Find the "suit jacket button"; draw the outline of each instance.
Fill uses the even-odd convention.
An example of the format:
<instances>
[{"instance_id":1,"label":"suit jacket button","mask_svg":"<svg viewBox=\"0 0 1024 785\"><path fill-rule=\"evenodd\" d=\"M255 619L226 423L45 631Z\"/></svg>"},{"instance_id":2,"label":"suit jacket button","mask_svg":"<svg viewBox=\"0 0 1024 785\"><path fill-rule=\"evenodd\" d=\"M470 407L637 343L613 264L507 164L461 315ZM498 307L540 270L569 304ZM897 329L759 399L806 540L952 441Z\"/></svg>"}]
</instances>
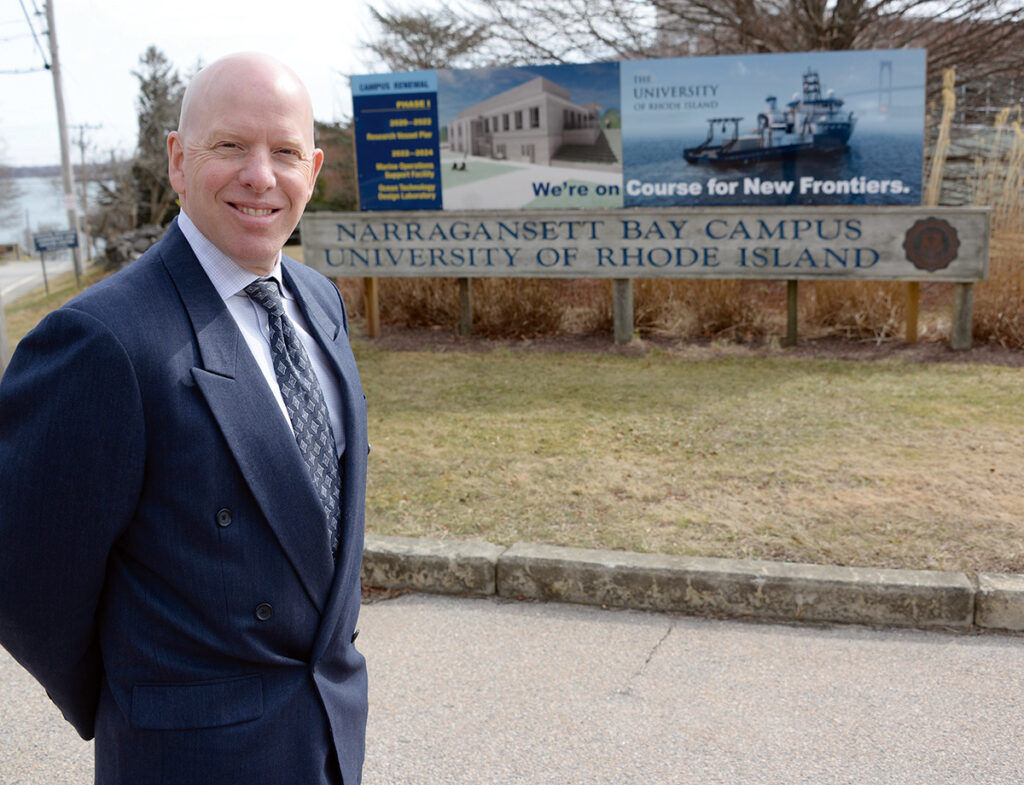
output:
<instances>
[{"instance_id":1,"label":"suit jacket button","mask_svg":"<svg viewBox=\"0 0 1024 785\"><path fill-rule=\"evenodd\" d=\"M359 631L357 628L353 633L351 637L351 643L355 642L359 635Z\"/></svg>"},{"instance_id":2,"label":"suit jacket button","mask_svg":"<svg viewBox=\"0 0 1024 785\"><path fill-rule=\"evenodd\" d=\"M266 621L272 618L274 612L272 606L268 603L260 603L255 610L255 615L258 620L262 621Z\"/></svg>"},{"instance_id":3,"label":"suit jacket button","mask_svg":"<svg viewBox=\"0 0 1024 785\"><path fill-rule=\"evenodd\" d=\"M223 528L231 525L233 518L231 511L226 508L222 508L216 513L215 518L217 525Z\"/></svg>"}]
</instances>

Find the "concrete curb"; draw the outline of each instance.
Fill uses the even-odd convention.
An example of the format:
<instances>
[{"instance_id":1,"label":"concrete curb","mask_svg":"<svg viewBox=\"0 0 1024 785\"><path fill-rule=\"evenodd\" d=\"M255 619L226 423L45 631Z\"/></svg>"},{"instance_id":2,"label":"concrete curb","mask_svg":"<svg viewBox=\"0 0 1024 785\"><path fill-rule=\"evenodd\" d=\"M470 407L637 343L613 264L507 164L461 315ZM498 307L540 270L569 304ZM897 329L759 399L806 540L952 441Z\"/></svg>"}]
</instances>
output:
<instances>
[{"instance_id":1,"label":"concrete curb","mask_svg":"<svg viewBox=\"0 0 1024 785\"><path fill-rule=\"evenodd\" d=\"M1024 575L980 573L978 577L978 591L976 601L975 624L980 627L1016 631L1024 631Z\"/></svg>"},{"instance_id":2,"label":"concrete curb","mask_svg":"<svg viewBox=\"0 0 1024 785\"><path fill-rule=\"evenodd\" d=\"M793 622L849 623L900 627L968 630L972 628L1024 631L1024 575L980 574L977 587L964 573L839 567L815 565L672 556L518 543L507 549L488 543L366 535L362 578L365 586L446 594L488 595L662 611L753 617Z\"/></svg>"},{"instance_id":3,"label":"concrete curb","mask_svg":"<svg viewBox=\"0 0 1024 785\"><path fill-rule=\"evenodd\" d=\"M917 627L969 627L974 618L973 585L961 574L829 567L814 565L667 556L651 554L592 551L517 543L499 559L499 595L658 610L764 617L800 621L853 623Z\"/></svg>"},{"instance_id":4,"label":"concrete curb","mask_svg":"<svg viewBox=\"0 0 1024 785\"><path fill-rule=\"evenodd\" d=\"M496 594L496 565L505 548L487 543L467 541L444 541L414 538L366 535L362 571L363 585L398 590L410 589L427 593L446 594L490 595Z\"/></svg>"}]
</instances>

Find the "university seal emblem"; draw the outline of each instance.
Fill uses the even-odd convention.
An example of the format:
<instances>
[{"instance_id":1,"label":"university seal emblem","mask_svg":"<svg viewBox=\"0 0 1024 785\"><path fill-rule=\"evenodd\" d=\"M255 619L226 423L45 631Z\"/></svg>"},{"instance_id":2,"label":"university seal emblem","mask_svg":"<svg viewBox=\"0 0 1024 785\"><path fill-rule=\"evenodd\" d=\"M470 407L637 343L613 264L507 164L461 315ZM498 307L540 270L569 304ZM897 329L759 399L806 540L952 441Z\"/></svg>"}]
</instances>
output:
<instances>
[{"instance_id":1,"label":"university seal emblem","mask_svg":"<svg viewBox=\"0 0 1024 785\"><path fill-rule=\"evenodd\" d=\"M918 221L907 231L903 245L908 260L917 268L931 272L945 268L956 258L960 244L956 229L944 220L936 218L927 218Z\"/></svg>"}]
</instances>

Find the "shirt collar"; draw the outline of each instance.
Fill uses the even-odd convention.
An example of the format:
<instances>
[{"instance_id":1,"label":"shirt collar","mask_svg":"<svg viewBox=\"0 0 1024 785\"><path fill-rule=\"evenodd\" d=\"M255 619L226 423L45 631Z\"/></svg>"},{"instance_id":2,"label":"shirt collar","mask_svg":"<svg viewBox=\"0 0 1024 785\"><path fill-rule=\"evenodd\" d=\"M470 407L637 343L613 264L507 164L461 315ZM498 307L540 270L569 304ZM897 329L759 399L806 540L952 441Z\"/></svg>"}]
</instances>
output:
<instances>
[{"instance_id":1,"label":"shirt collar","mask_svg":"<svg viewBox=\"0 0 1024 785\"><path fill-rule=\"evenodd\" d=\"M281 267L281 251L278 252L274 267L269 276L260 276L239 264L225 254L204 236L182 209L178 217L178 225L207 275L223 301L237 294L243 294L245 286L261 278L275 278L284 297L292 299L283 282Z\"/></svg>"}]
</instances>

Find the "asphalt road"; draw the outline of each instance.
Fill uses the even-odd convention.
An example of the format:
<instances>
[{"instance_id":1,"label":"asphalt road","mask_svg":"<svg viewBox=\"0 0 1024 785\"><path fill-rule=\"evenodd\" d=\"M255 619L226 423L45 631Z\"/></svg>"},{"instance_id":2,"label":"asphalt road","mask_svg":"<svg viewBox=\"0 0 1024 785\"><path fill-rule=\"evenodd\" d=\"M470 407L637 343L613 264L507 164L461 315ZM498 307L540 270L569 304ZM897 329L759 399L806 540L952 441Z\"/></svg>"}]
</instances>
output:
<instances>
[{"instance_id":1,"label":"asphalt road","mask_svg":"<svg viewBox=\"0 0 1024 785\"><path fill-rule=\"evenodd\" d=\"M364 782L368 785L633 785L772 785L823 784L1018 785L1024 781L1024 637L764 624L574 606L412 595L366 604L361 615L359 644L370 664L370 720ZM80 741L30 678L4 653L0 654L0 784L83 785L91 782L91 746Z\"/></svg>"},{"instance_id":2,"label":"asphalt road","mask_svg":"<svg viewBox=\"0 0 1024 785\"><path fill-rule=\"evenodd\" d=\"M6 306L22 295L34 289L45 285L42 264L38 261L10 261L0 265L0 296ZM45 267L47 278L51 281L58 275L72 270L72 261L51 261L47 260Z\"/></svg>"}]
</instances>

